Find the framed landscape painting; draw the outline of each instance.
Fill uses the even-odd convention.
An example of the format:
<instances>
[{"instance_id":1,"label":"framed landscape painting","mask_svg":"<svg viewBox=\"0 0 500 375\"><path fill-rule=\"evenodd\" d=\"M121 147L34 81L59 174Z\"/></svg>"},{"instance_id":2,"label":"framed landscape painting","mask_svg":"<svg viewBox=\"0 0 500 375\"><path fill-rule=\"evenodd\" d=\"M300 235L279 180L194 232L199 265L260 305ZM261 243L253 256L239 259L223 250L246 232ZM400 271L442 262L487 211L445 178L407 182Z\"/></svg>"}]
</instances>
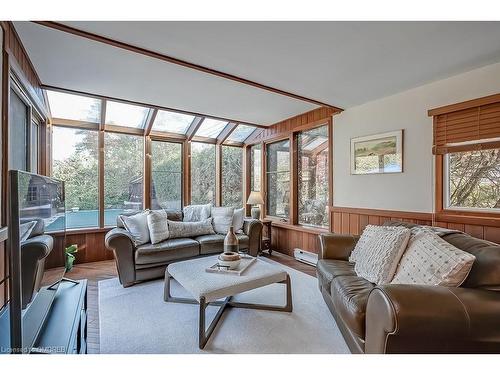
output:
<instances>
[{"instance_id":1,"label":"framed landscape painting","mask_svg":"<svg viewBox=\"0 0 500 375\"><path fill-rule=\"evenodd\" d=\"M403 172L403 130L398 130L390 132L374 135L355 138L351 139L351 173L356 175L365 174L390 173L399 173Z\"/></svg>"}]
</instances>

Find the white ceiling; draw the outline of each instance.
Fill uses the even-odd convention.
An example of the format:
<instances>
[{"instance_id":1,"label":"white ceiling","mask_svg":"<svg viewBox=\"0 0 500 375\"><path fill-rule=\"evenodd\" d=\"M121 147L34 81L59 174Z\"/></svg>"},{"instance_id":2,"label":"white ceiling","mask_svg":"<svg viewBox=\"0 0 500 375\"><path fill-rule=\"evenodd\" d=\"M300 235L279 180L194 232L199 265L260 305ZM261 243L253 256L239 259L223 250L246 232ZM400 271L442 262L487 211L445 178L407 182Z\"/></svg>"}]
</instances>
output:
<instances>
[{"instance_id":1,"label":"white ceiling","mask_svg":"<svg viewBox=\"0 0 500 375\"><path fill-rule=\"evenodd\" d=\"M248 79L341 107L346 108L492 63L500 61L500 22L64 22L74 27ZM313 108L313 105L205 74L25 22L16 23L16 27L44 83L165 106L264 124L269 124Z\"/></svg>"}]
</instances>

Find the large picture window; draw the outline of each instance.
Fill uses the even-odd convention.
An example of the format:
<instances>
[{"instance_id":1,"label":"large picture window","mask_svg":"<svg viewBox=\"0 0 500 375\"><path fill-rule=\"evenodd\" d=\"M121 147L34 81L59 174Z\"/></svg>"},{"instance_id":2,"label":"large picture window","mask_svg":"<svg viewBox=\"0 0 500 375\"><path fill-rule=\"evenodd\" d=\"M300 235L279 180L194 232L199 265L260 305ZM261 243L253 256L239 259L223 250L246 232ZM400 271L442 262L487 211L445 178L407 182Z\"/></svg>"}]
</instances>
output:
<instances>
[{"instance_id":1,"label":"large picture window","mask_svg":"<svg viewBox=\"0 0 500 375\"><path fill-rule=\"evenodd\" d=\"M152 141L152 171L151 194L151 208L156 209L162 208L165 209L182 209L182 144L178 143L173 143L161 141Z\"/></svg>"},{"instance_id":2,"label":"large picture window","mask_svg":"<svg viewBox=\"0 0 500 375\"><path fill-rule=\"evenodd\" d=\"M98 132L96 131L66 128L54 126L52 144L52 173L54 177L65 181L66 211L66 228L78 228L97 227L99 223L99 209L98 188L99 184L98 165Z\"/></svg>"},{"instance_id":3,"label":"large picture window","mask_svg":"<svg viewBox=\"0 0 500 375\"><path fill-rule=\"evenodd\" d=\"M222 146L222 206L231 206L237 208L242 207L243 203L242 178L242 165L243 151L241 147Z\"/></svg>"},{"instance_id":4,"label":"large picture window","mask_svg":"<svg viewBox=\"0 0 500 375\"><path fill-rule=\"evenodd\" d=\"M446 208L455 209L500 210L500 149L488 149L490 150L472 151L445 154L445 170L444 179Z\"/></svg>"},{"instance_id":5,"label":"large picture window","mask_svg":"<svg viewBox=\"0 0 500 375\"><path fill-rule=\"evenodd\" d=\"M267 171L267 214L271 216L289 218L290 196L290 142L287 140L278 142L267 144Z\"/></svg>"},{"instance_id":6,"label":"large picture window","mask_svg":"<svg viewBox=\"0 0 500 375\"><path fill-rule=\"evenodd\" d=\"M196 142L191 142L191 204L202 204L211 203L215 205L216 187L216 164L215 145Z\"/></svg>"},{"instance_id":7,"label":"large picture window","mask_svg":"<svg viewBox=\"0 0 500 375\"><path fill-rule=\"evenodd\" d=\"M326 227L328 226L328 194L329 186L328 163L328 128L326 125L317 128L301 132L297 135L298 161L298 224Z\"/></svg>"},{"instance_id":8,"label":"large picture window","mask_svg":"<svg viewBox=\"0 0 500 375\"><path fill-rule=\"evenodd\" d=\"M250 171L250 187L251 191L261 191L261 174L262 158L261 156L262 152L261 145L259 144L251 147L250 156L250 164L251 162Z\"/></svg>"},{"instance_id":9,"label":"large picture window","mask_svg":"<svg viewBox=\"0 0 500 375\"><path fill-rule=\"evenodd\" d=\"M112 226L116 225L116 217L124 212L133 212L141 210L143 206L143 180L144 138L131 135L112 133L105 133L104 142L104 222L105 226Z\"/></svg>"}]
</instances>

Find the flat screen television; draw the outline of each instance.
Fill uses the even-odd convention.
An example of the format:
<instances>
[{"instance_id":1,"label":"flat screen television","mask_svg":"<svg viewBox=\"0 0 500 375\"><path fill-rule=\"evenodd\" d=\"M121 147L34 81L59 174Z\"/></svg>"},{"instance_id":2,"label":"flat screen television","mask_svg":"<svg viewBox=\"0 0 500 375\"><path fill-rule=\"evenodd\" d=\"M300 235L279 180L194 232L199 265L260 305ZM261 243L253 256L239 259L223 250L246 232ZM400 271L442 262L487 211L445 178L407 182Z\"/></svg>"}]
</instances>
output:
<instances>
[{"instance_id":1,"label":"flat screen television","mask_svg":"<svg viewBox=\"0 0 500 375\"><path fill-rule=\"evenodd\" d=\"M46 232L45 228L57 227L59 231L65 232L65 205L64 182L44 176L16 170L9 170L8 226L9 232L8 244L10 275L10 299L2 315L2 325L10 329L7 335L3 329L0 341L2 352L7 352L4 347L8 344L11 353L28 353L36 351L35 343L43 327L59 285L64 276L64 267L49 268L46 259L52 250L55 241L53 237ZM8 325L4 320L8 319Z\"/></svg>"}]
</instances>

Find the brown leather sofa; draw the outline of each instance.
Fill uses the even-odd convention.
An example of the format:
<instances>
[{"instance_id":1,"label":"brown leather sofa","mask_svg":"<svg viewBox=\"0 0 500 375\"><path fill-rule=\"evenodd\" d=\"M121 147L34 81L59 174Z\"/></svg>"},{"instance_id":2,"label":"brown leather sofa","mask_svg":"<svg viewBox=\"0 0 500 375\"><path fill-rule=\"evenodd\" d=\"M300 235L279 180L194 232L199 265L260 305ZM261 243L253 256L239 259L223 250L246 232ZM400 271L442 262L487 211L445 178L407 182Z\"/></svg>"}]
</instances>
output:
<instances>
[{"instance_id":1,"label":"brown leather sofa","mask_svg":"<svg viewBox=\"0 0 500 375\"><path fill-rule=\"evenodd\" d=\"M443 239L458 248L473 254L476 258L472 270L461 287L454 288L435 286L397 285L375 285L355 273L354 264L347 261L359 237L347 235L331 234L320 235L321 249L317 269L319 288L352 353L500 353L500 245L478 239L460 232L450 232L440 235ZM404 223L391 222L384 225L398 225L413 226Z\"/></svg>"},{"instance_id":2,"label":"brown leather sofa","mask_svg":"<svg viewBox=\"0 0 500 375\"><path fill-rule=\"evenodd\" d=\"M136 247L130 233L124 229L121 219L117 218L117 227L108 232L105 237L106 249L113 251L118 271L120 282L124 287L128 287L138 282L163 277L167 265L173 262L222 252L223 248L224 235L218 234L205 235L192 238L182 238L168 239L157 244L147 243ZM257 256L261 247L262 223L254 219L244 219L243 233L237 234L240 250L247 250L250 255ZM182 211L167 211L169 220L182 221Z\"/></svg>"}]
</instances>

